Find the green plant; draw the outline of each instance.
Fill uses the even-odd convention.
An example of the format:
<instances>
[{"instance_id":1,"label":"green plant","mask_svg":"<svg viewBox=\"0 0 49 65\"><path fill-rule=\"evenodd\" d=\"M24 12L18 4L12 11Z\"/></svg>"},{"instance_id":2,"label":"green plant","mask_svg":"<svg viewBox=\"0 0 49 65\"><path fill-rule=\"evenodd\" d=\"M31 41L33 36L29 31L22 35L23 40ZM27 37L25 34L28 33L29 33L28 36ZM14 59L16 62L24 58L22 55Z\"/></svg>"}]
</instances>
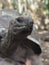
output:
<instances>
[{"instance_id":1,"label":"green plant","mask_svg":"<svg viewBox=\"0 0 49 65\"><path fill-rule=\"evenodd\" d=\"M44 2L44 11L46 11L46 12L49 16L49 0L43 0Z\"/></svg>"}]
</instances>

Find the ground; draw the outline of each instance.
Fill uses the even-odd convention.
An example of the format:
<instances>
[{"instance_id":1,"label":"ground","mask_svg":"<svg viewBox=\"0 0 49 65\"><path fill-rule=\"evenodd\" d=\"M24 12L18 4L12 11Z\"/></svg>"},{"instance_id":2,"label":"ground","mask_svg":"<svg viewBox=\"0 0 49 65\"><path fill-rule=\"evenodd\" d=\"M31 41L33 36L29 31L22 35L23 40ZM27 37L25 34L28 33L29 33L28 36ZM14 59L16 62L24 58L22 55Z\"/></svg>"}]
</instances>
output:
<instances>
[{"instance_id":1,"label":"ground","mask_svg":"<svg viewBox=\"0 0 49 65\"><path fill-rule=\"evenodd\" d=\"M42 59L41 59L44 64L45 65L49 65L49 42L45 41L42 40L42 45L41 43L42 51ZM49 32L44 31L44 35L42 34L41 34L43 39L46 37L44 36L49 36Z\"/></svg>"}]
</instances>

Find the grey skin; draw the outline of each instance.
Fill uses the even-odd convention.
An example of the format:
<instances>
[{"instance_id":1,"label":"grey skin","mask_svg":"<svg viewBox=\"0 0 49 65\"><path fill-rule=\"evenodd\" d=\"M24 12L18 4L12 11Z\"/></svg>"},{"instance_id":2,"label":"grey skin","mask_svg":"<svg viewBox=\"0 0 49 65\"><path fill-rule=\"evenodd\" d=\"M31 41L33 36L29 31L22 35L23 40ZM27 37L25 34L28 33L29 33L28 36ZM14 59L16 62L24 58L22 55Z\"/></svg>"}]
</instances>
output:
<instances>
[{"instance_id":1,"label":"grey skin","mask_svg":"<svg viewBox=\"0 0 49 65\"><path fill-rule=\"evenodd\" d=\"M8 33L6 34L6 37L3 39L3 41L1 42L1 50L0 51L1 53L0 53L2 58L4 58L4 62L3 63L4 63L4 65L6 65L7 62L7 65L13 64L13 65L26 65L26 61L27 61L27 59L30 59L32 55L32 58L31 61L35 62L37 65L41 65L39 63L36 63L37 57L39 56L37 55L37 57L36 57L36 55L33 50L31 45L30 45L30 42L28 46L28 41L26 42L27 39L26 39L27 36L31 34L33 23L32 19L29 19L28 17L25 18L25 17L20 17L16 19L11 21L9 25L9 28L8 28ZM9 61L8 62L5 60L5 58L9 59L14 62L14 63L11 62L10 64L8 64L9 63ZM36 65L31 62L31 64L30 65ZM35 56L35 60L33 60L34 59L34 56ZM3 65L2 63L1 65ZM33 56L33 55L35 55ZM24 42L25 41L25 42ZM27 45L26 44L27 44ZM39 59L38 59L39 60ZM3 61L3 60L2 61ZM41 61L40 61L41 62Z\"/></svg>"},{"instance_id":2,"label":"grey skin","mask_svg":"<svg viewBox=\"0 0 49 65\"><path fill-rule=\"evenodd\" d=\"M19 45L22 41L23 43L23 41L27 36L28 35L30 34L32 30L32 26L33 24L32 20L27 22L28 18L25 19L24 17L23 20L21 22L17 20L21 18L17 18L16 20L12 20L9 25L8 34L7 32L6 36L1 43L1 50L3 51L1 51L3 54L8 50L6 49L10 50L11 48L11 51L7 52L7 54L12 51L13 51L13 50L15 47L15 45L17 49L17 45Z\"/></svg>"}]
</instances>

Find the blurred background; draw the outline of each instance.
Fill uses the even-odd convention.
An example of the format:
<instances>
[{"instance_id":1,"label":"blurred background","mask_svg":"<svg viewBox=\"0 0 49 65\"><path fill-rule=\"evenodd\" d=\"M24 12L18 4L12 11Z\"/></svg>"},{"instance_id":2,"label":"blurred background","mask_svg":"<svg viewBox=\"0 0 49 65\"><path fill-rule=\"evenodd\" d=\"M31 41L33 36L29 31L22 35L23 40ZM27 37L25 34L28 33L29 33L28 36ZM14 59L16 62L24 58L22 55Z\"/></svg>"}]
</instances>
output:
<instances>
[{"instance_id":1,"label":"blurred background","mask_svg":"<svg viewBox=\"0 0 49 65\"><path fill-rule=\"evenodd\" d=\"M49 0L0 0L0 10L5 9L13 9L19 11L20 14L30 15L33 19L36 25L36 28L39 30L49 30Z\"/></svg>"},{"instance_id":2,"label":"blurred background","mask_svg":"<svg viewBox=\"0 0 49 65\"><path fill-rule=\"evenodd\" d=\"M42 42L42 46L41 44L43 52L42 55L42 60L44 63L44 65L49 65L49 0L0 0L0 12L1 10L3 15L5 12L3 12L3 10L8 9L7 11L12 10L18 11L20 14L31 16L34 22L36 29L34 30L38 31L38 32L40 35ZM14 12L13 11L13 13L14 13ZM10 15L11 15L11 14L10 13Z\"/></svg>"}]
</instances>

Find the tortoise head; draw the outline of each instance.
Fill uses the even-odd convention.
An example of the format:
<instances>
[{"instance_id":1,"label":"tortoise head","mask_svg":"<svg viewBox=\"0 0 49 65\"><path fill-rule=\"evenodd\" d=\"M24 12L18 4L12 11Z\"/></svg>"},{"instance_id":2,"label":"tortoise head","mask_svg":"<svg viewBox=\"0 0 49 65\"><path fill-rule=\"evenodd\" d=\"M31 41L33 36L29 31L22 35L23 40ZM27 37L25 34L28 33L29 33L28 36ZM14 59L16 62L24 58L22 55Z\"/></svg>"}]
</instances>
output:
<instances>
[{"instance_id":1,"label":"tortoise head","mask_svg":"<svg viewBox=\"0 0 49 65\"><path fill-rule=\"evenodd\" d=\"M28 36L30 34L31 34L32 29L33 25L33 20L29 17L20 17L16 18L16 19L11 21L9 27L9 29L13 35L14 33L15 37L16 35L18 39L19 37L22 38L24 38Z\"/></svg>"}]
</instances>

